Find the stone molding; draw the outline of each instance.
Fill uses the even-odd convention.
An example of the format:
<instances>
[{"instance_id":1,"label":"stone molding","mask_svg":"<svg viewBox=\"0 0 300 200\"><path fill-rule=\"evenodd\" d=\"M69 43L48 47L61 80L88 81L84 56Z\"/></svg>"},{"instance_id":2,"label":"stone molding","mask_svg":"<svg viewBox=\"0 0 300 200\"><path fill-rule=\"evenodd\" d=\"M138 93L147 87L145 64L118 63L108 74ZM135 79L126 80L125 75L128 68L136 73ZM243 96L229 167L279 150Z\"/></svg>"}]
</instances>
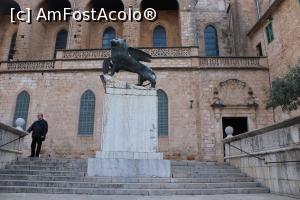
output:
<instances>
[{"instance_id":1,"label":"stone molding","mask_svg":"<svg viewBox=\"0 0 300 200\"><path fill-rule=\"evenodd\" d=\"M21 130L15 129L15 128L0 122L0 129L10 132L21 137L27 135L28 133L24 131L19 131Z\"/></svg>"},{"instance_id":2,"label":"stone molding","mask_svg":"<svg viewBox=\"0 0 300 200\"><path fill-rule=\"evenodd\" d=\"M254 130L246 133L240 134L242 135L235 136L231 138L225 139L222 141L226 144L227 143L229 143L242 139L259 135L265 134L265 133L273 131L279 129L286 128L291 126L300 124L300 116L298 116L293 118L268 126L261 129Z\"/></svg>"}]
</instances>

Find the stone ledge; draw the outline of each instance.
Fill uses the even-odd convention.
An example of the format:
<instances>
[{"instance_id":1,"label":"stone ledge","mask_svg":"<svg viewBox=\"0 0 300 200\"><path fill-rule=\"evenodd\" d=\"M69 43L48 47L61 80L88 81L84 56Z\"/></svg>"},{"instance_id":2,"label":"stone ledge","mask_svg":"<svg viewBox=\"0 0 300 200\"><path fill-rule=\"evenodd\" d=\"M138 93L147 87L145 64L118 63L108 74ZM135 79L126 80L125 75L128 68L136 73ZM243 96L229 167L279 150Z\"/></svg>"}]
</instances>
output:
<instances>
[{"instance_id":1,"label":"stone ledge","mask_svg":"<svg viewBox=\"0 0 300 200\"><path fill-rule=\"evenodd\" d=\"M285 147L280 148L276 149L262 151L256 152L251 152L251 155L257 156L257 155L274 154L282 152L292 151L296 150L300 150L300 147L297 143L296 145ZM240 155L236 155L228 156L224 157L224 159L231 159L238 158L249 157L253 157L247 154L238 154Z\"/></svg>"},{"instance_id":2,"label":"stone ledge","mask_svg":"<svg viewBox=\"0 0 300 200\"><path fill-rule=\"evenodd\" d=\"M117 152L97 151L96 154L96 158L107 159L155 159L162 160L163 158L163 153L153 152Z\"/></svg>"},{"instance_id":3,"label":"stone ledge","mask_svg":"<svg viewBox=\"0 0 300 200\"><path fill-rule=\"evenodd\" d=\"M15 129L15 128L0 122L0 129L7 131L16 135L20 136L20 137L28 135L28 133L24 131L19 131L21 130Z\"/></svg>"},{"instance_id":4,"label":"stone ledge","mask_svg":"<svg viewBox=\"0 0 300 200\"><path fill-rule=\"evenodd\" d=\"M300 127L300 116L295 117L272 125L271 125L264 128L255 130L235 136L231 138L225 139L223 141L225 144L228 143L232 142L246 138L255 136L264 134L268 132L274 131L274 130L286 128L295 125L299 125Z\"/></svg>"},{"instance_id":5,"label":"stone ledge","mask_svg":"<svg viewBox=\"0 0 300 200\"><path fill-rule=\"evenodd\" d=\"M112 177L171 177L171 162L168 160L144 159L110 159L88 158L88 176Z\"/></svg>"}]
</instances>

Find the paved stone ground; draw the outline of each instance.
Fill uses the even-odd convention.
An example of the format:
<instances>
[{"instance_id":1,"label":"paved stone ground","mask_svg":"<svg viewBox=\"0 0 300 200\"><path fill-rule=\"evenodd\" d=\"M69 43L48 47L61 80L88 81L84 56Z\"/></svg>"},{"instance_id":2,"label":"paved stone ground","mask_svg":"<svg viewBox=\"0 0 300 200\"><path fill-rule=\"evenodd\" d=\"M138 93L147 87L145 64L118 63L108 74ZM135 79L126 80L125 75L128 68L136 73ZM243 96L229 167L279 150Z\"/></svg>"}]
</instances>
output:
<instances>
[{"instance_id":1,"label":"paved stone ground","mask_svg":"<svg viewBox=\"0 0 300 200\"><path fill-rule=\"evenodd\" d=\"M157 200L171 200L169 199L176 200L296 200L295 198L291 198L283 196L276 195L270 194L257 194L235 195L210 195L196 196L198 195L192 196L108 196L90 195L56 194L24 194L20 193L16 194L12 193L1 193L0 198L2 200L41 200L39 199L48 200L101 200Z\"/></svg>"}]
</instances>

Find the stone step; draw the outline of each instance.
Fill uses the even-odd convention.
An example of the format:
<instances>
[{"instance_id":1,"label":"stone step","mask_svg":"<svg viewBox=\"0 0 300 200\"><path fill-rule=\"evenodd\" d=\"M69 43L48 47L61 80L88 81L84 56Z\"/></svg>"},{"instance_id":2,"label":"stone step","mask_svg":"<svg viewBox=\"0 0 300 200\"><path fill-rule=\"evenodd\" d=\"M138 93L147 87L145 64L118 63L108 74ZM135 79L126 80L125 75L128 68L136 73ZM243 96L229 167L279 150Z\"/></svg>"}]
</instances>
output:
<instances>
[{"instance_id":1,"label":"stone step","mask_svg":"<svg viewBox=\"0 0 300 200\"><path fill-rule=\"evenodd\" d=\"M56 176L34 175L29 175L7 174L0 174L0 180L19 180L42 181L54 181L87 182L110 183L214 183L237 182L253 182L254 179L249 177L242 177L210 178L132 178L110 177L90 177L68 176Z\"/></svg>"},{"instance_id":2,"label":"stone step","mask_svg":"<svg viewBox=\"0 0 300 200\"><path fill-rule=\"evenodd\" d=\"M175 169L173 167L171 171L174 173L179 173L183 172L192 173L200 173L198 172L205 173L209 173L207 174L214 173L240 173L242 172L238 169L185 169L187 170L183 169Z\"/></svg>"},{"instance_id":3,"label":"stone step","mask_svg":"<svg viewBox=\"0 0 300 200\"><path fill-rule=\"evenodd\" d=\"M200 172L196 173L197 172L190 173L186 172L182 172L180 173L172 173L172 177L175 178L214 178L223 177L221 178L230 177L246 177L246 174L242 173L238 172L240 173L204 173Z\"/></svg>"},{"instance_id":4,"label":"stone step","mask_svg":"<svg viewBox=\"0 0 300 200\"><path fill-rule=\"evenodd\" d=\"M260 187L250 188L228 188L206 189L102 189L96 188L98 189L92 188L69 188L47 187L26 187L4 186L0 186L0 193L48 193L52 194L56 193L65 194L78 194L101 195L203 195L226 194L238 194L261 193L266 193L270 191L265 188Z\"/></svg>"},{"instance_id":5,"label":"stone step","mask_svg":"<svg viewBox=\"0 0 300 200\"><path fill-rule=\"evenodd\" d=\"M23 170L5 169L0 169L0 174L12 174L31 175L38 175L57 176L86 176L86 172L74 171L53 171L43 170L45 171L37 170ZM221 173L215 172L211 173L207 173L199 171L200 172L190 172L192 173L186 172L178 172L172 173L172 177L175 178L208 178L227 177L242 177L246 176L245 174L241 173Z\"/></svg>"},{"instance_id":6,"label":"stone step","mask_svg":"<svg viewBox=\"0 0 300 200\"><path fill-rule=\"evenodd\" d=\"M72 171L81 172L85 172L87 171L87 167L83 166L48 166L30 165L8 165L4 168L6 169L19 170L35 170L52 171Z\"/></svg>"},{"instance_id":7,"label":"stone step","mask_svg":"<svg viewBox=\"0 0 300 200\"><path fill-rule=\"evenodd\" d=\"M19 170L34 170L53 171L74 171L85 172L87 171L87 167L85 166L58 166L60 165L54 166L49 166L29 165L8 165L4 168L6 169ZM239 170L234 168L226 169L219 168L217 169L206 168L200 169L186 168L172 168L172 173L177 173L186 172L190 174L192 173L196 173L200 172L205 173L238 173L241 171Z\"/></svg>"},{"instance_id":8,"label":"stone step","mask_svg":"<svg viewBox=\"0 0 300 200\"><path fill-rule=\"evenodd\" d=\"M191 161L187 160L181 160L179 161L175 160L171 160L171 165L174 166L231 166L227 163L213 162L200 161L192 160Z\"/></svg>"},{"instance_id":9,"label":"stone step","mask_svg":"<svg viewBox=\"0 0 300 200\"><path fill-rule=\"evenodd\" d=\"M0 174L12 174L29 175L39 175L56 176L85 176L86 174L86 172L68 171L50 171L32 170L23 170L5 169L1 169L0 172Z\"/></svg>"},{"instance_id":10,"label":"stone step","mask_svg":"<svg viewBox=\"0 0 300 200\"><path fill-rule=\"evenodd\" d=\"M19 163L23 165L25 164L25 165L34 163L43 164L86 164L87 162L87 160L81 159L62 159L42 158L20 158L16 161L12 162L17 164ZM212 166L221 167L230 167L232 166L227 163L210 162L192 161L177 161L171 160L171 165L174 166L198 166L202 167L205 166L209 166L214 167Z\"/></svg>"},{"instance_id":11,"label":"stone step","mask_svg":"<svg viewBox=\"0 0 300 200\"><path fill-rule=\"evenodd\" d=\"M29 181L7 180L0 180L0 186L13 186L20 187L18 186L31 187L48 187L71 188L110 188L133 189L202 189L227 188L246 188L259 187L260 185L254 182L240 182L218 183L108 183L86 182L77 182L59 181L53 182L55 181Z\"/></svg>"},{"instance_id":12,"label":"stone step","mask_svg":"<svg viewBox=\"0 0 300 200\"><path fill-rule=\"evenodd\" d=\"M47 166L51 167L55 166L72 167L87 167L87 162L67 162L65 163L61 162L63 163L51 162L33 162L27 161L29 162L25 161L14 161L16 162L12 162L8 165L13 165L17 166L22 165L20 166L28 165L43 166Z\"/></svg>"},{"instance_id":13,"label":"stone step","mask_svg":"<svg viewBox=\"0 0 300 200\"><path fill-rule=\"evenodd\" d=\"M174 169L236 169L235 167L228 165L205 165L189 166L183 166L177 165L173 166L172 164L171 168Z\"/></svg>"},{"instance_id":14,"label":"stone step","mask_svg":"<svg viewBox=\"0 0 300 200\"><path fill-rule=\"evenodd\" d=\"M86 164L87 162L87 160L85 159L61 159L43 158L19 158L19 159L11 163L17 163L30 164L34 163L41 164L45 163L46 164L79 164Z\"/></svg>"}]
</instances>

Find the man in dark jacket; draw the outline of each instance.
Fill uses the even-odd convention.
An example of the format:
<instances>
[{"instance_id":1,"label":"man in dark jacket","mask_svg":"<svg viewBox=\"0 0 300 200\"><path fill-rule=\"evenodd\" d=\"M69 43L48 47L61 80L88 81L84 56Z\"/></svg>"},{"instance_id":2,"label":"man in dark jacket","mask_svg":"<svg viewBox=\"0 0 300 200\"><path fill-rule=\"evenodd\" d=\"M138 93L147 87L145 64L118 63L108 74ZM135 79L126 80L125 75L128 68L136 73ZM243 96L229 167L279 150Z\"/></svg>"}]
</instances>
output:
<instances>
[{"instance_id":1,"label":"man in dark jacket","mask_svg":"<svg viewBox=\"0 0 300 200\"><path fill-rule=\"evenodd\" d=\"M32 137L31 152L31 156L29 157L39 157L40 152L42 144L42 143L45 139L46 135L48 131L48 126L47 121L43 119L43 114L41 113L40 112L37 116L38 120L33 123L29 128L27 131L28 133L32 132ZM37 143L37 147L36 149L36 145Z\"/></svg>"}]
</instances>

